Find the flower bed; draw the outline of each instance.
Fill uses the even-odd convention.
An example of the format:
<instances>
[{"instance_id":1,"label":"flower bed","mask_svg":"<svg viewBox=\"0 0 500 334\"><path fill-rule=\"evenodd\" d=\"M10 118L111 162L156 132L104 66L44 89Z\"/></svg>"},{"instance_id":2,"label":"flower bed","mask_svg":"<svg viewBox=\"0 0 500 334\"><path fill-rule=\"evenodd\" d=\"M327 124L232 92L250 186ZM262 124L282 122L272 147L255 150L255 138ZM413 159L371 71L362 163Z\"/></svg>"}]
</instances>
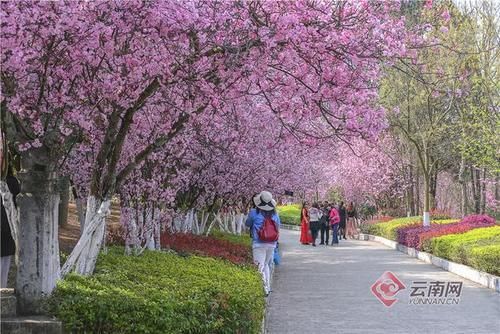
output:
<instances>
[{"instance_id":1,"label":"flower bed","mask_svg":"<svg viewBox=\"0 0 500 334\"><path fill-rule=\"evenodd\" d=\"M253 263L251 249L248 244L235 243L234 241L225 240L215 237L179 233L173 234L165 232L166 233L162 233L160 241L162 248L172 249L180 253L185 253L219 258L224 259L236 264L249 264ZM238 237L234 236L233 239Z\"/></svg>"},{"instance_id":2,"label":"flower bed","mask_svg":"<svg viewBox=\"0 0 500 334\"><path fill-rule=\"evenodd\" d=\"M422 225L422 217L418 216L408 217L394 219L387 222L384 222L372 224L366 224L362 226L362 232L383 237L387 239L393 240L397 240L398 236L397 232L398 230L406 227L413 228ZM433 220L432 223L437 224L448 224L457 222L459 220L449 219L444 220Z\"/></svg>"},{"instance_id":3,"label":"flower bed","mask_svg":"<svg viewBox=\"0 0 500 334\"><path fill-rule=\"evenodd\" d=\"M64 280L60 281L50 300L51 313L63 321L66 332L73 333L259 333L264 310L264 299L261 278L258 272L251 266L238 266L228 262L211 258L194 256L184 257L172 253L153 251L145 251L141 257L125 256L123 247L111 247L108 253L100 255L94 275L86 277L71 274Z\"/></svg>"},{"instance_id":4,"label":"flower bed","mask_svg":"<svg viewBox=\"0 0 500 334\"><path fill-rule=\"evenodd\" d=\"M463 233L475 228L491 226L495 225L495 220L487 215L469 215L459 222L447 224L441 224L435 223L430 226L426 227L419 224L417 225L412 225L398 229L397 232L398 237L397 242L403 245L421 250L424 242L429 239L443 235Z\"/></svg>"}]
</instances>

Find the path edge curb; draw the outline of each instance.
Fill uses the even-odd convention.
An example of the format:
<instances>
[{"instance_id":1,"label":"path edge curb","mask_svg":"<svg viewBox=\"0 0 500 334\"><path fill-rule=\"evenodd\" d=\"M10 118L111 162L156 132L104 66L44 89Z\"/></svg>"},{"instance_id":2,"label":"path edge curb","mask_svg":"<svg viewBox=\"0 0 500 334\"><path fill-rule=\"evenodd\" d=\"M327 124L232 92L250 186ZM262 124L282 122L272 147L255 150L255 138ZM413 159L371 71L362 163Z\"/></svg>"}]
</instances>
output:
<instances>
[{"instance_id":1,"label":"path edge curb","mask_svg":"<svg viewBox=\"0 0 500 334\"><path fill-rule=\"evenodd\" d=\"M500 293L500 277L484 272L480 271L469 266L446 260L426 252L418 251L417 249L408 247L391 240L378 236L360 233L359 236L359 240L370 241L381 243L388 247L399 251L427 263L432 264L445 270L453 273L476 283Z\"/></svg>"},{"instance_id":2,"label":"path edge curb","mask_svg":"<svg viewBox=\"0 0 500 334\"><path fill-rule=\"evenodd\" d=\"M280 224L280 228L281 228L289 230L293 230L300 231L300 225L282 224L284 223Z\"/></svg>"}]
</instances>

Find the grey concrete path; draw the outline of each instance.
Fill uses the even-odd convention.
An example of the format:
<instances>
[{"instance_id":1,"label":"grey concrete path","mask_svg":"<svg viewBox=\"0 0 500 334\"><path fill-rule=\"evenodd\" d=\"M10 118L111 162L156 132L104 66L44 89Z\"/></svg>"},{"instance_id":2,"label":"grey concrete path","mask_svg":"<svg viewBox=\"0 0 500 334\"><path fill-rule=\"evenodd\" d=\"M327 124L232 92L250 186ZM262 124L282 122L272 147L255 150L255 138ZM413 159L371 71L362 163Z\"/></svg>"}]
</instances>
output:
<instances>
[{"instance_id":1,"label":"grey concrete path","mask_svg":"<svg viewBox=\"0 0 500 334\"><path fill-rule=\"evenodd\" d=\"M282 264L276 267L273 284L273 291L268 299L266 326L267 333L273 334L286 333L341 333L345 334L356 333L426 333L500 333L500 294L431 265L418 260L374 242L353 240L341 241L339 246L304 246L299 243L299 231L282 230L280 240L282 255ZM409 299L412 281L463 281L463 287L459 305L409 305ZM396 295L399 300L389 309L376 299L370 290L371 286L385 271L392 271L407 287Z\"/></svg>"}]
</instances>

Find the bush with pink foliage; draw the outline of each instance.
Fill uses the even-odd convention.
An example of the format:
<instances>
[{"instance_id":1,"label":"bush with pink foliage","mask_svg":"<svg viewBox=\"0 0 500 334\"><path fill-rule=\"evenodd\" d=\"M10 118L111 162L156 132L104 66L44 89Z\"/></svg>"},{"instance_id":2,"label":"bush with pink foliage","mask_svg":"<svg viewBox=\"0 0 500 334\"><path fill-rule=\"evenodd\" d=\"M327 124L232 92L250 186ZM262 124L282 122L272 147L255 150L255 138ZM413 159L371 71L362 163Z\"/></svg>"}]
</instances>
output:
<instances>
[{"instance_id":1,"label":"bush with pink foliage","mask_svg":"<svg viewBox=\"0 0 500 334\"><path fill-rule=\"evenodd\" d=\"M479 227L486 227L496 225L495 219L487 215L468 215L458 223L446 224L432 224L431 226L425 227L421 225L418 226L412 225L398 229L397 233L398 235L398 242L408 247L414 248L421 250L425 241L435 237L450 234L460 234Z\"/></svg>"}]
</instances>

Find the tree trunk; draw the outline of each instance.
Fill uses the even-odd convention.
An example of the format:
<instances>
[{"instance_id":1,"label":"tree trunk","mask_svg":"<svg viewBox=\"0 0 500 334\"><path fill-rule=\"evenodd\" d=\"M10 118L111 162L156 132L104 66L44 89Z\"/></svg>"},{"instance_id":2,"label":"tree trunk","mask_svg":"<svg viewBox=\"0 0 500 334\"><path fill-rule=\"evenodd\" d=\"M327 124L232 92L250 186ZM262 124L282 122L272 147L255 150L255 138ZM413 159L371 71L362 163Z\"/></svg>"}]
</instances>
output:
<instances>
[{"instance_id":1,"label":"tree trunk","mask_svg":"<svg viewBox=\"0 0 500 334\"><path fill-rule=\"evenodd\" d=\"M424 200L423 225L426 226L430 226L430 205L431 199L432 193L431 195L430 188L431 178L429 174L424 174Z\"/></svg>"},{"instance_id":2,"label":"tree trunk","mask_svg":"<svg viewBox=\"0 0 500 334\"><path fill-rule=\"evenodd\" d=\"M80 238L72 252L68 258L62 269L62 273L63 277L69 273L74 268L77 273L83 275L89 275L93 272L98 253L102 244L104 236L104 226L106 217L109 213L110 203L111 203L110 199L101 200L93 196L89 196L87 202L87 206L84 229Z\"/></svg>"},{"instance_id":3,"label":"tree trunk","mask_svg":"<svg viewBox=\"0 0 500 334\"><path fill-rule=\"evenodd\" d=\"M420 177L418 171L415 175L415 182L413 186L414 187L415 201L415 215L420 215L420 205L421 201L420 196Z\"/></svg>"},{"instance_id":4,"label":"tree trunk","mask_svg":"<svg viewBox=\"0 0 500 334\"><path fill-rule=\"evenodd\" d=\"M243 230L244 222L245 215L242 213L238 213L236 221L236 233L237 235L241 235Z\"/></svg>"},{"instance_id":5,"label":"tree trunk","mask_svg":"<svg viewBox=\"0 0 500 334\"><path fill-rule=\"evenodd\" d=\"M410 215L411 217L411 201L410 197L411 197L410 193L410 189L408 189L407 188L405 197L406 203L406 210L408 218Z\"/></svg>"},{"instance_id":6,"label":"tree trunk","mask_svg":"<svg viewBox=\"0 0 500 334\"><path fill-rule=\"evenodd\" d=\"M84 199L78 197L75 199L76 205L77 213L80 226L80 235L82 234L85 226L86 207Z\"/></svg>"},{"instance_id":7,"label":"tree trunk","mask_svg":"<svg viewBox=\"0 0 500 334\"><path fill-rule=\"evenodd\" d=\"M437 207L436 198L437 188L438 176L437 163L436 166L434 170L435 171L431 173L430 188L430 209L434 209Z\"/></svg>"},{"instance_id":8,"label":"tree trunk","mask_svg":"<svg viewBox=\"0 0 500 334\"><path fill-rule=\"evenodd\" d=\"M484 167L481 183L481 211L480 211L483 215L486 211L486 177L487 175L486 170Z\"/></svg>"},{"instance_id":9,"label":"tree trunk","mask_svg":"<svg viewBox=\"0 0 500 334\"><path fill-rule=\"evenodd\" d=\"M410 166L408 168L409 174L407 179L411 181L410 186L408 189L408 204L409 212L410 216L415 216L416 214L415 191L415 187L413 173L413 168L414 167Z\"/></svg>"},{"instance_id":10,"label":"tree trunk","mask_svg":"<svg viewBox=\"0 0 500 334\"><path fill-rule=\"evenodd\" d=\"M13 197L10 191L6 182L0 179L0 193L2 200L7 216L8 221L11 231L12 237L16 245L16 249L18 249L19 231L19 214L14 204Z\"/></svg>"},{"instance_id":11,"label":"tree trunk","mask_svg":"<svg viewBox=\"0 0 500 334\"><path fill-rule=\"evenodd\" d=\"M122 206L120 210L121 211L121 215L120 219L124 228L126 232L125 245L125 255L131 255L137 252L138 244L139 244L138 239L138 235L136 219L137 216L136 209L129 207L124 207Z\"/></svg>"},{"instance_id":12,"label":"tree trunk","mask_svg":"<svg viewBox=\"0 0 500 334\"><path fill-rule=\"evenodd\" d=\"M495 198L496 202L500 201L500 175L497 175L495 179Z\"/></svg>"},{"instance_id":13,"label":"tree trunk","mask_svg":"<svg viewBox=\"0 0 500 334\"><path fill-rule=\"evenodd\" d=\"M461 186L461 201L460 206L461 216L464 217L467 213L468 208L467 189L467 184L466 184L464 176L465 172L465 162L463 158L461 160L459 172L458 177L459 182Z\"/></svg>"},{"instance_id":14,"label":"tree trunk","mask_svg":"<svg viewBox=\"0 0 500 334\"><path fill-rule=\"evenodd\" d=\"M59 181L59 186L60 200L59 204L58 213L59 217L58 218L60 227L65 226L67 225L68 219L69 197L69 189L70 185L69 178L67 177L62 177Z\"/></svg>"},{"instance_id":15,"label":"tree trunk","mask_svg":"<svg viewBox=\"0 0 500 334\"><path fill-rule=\"evenodd\" d=\"M472 191L474 203L474 212L478 214L480 213L480 208L481 208L480 204L481 198L480 175L480 174L479 170L471 166L471 179Z\"/></svg>"},{"instance_id":16,"label":"tree trunk","mask_svg":"<svg viewBox=\"0 0 500 334\"><path fill-rule=\"evenodd\" d=\"M57 184L58 180L56 174L52 172L48 165L39 165L34 162L39 160L32 157L39 152L29 152L23 158L23 168L19 175L21 186L21 192L16 199L19 209L19 225L18 246L16 260L17 265L16 290L18 297L18 307L21 314L37 314L42 313L42 300L53 291L56 285L56 281L60 278L60 267L58 235L59 194Z\"/></svg>"}]
</instances>

